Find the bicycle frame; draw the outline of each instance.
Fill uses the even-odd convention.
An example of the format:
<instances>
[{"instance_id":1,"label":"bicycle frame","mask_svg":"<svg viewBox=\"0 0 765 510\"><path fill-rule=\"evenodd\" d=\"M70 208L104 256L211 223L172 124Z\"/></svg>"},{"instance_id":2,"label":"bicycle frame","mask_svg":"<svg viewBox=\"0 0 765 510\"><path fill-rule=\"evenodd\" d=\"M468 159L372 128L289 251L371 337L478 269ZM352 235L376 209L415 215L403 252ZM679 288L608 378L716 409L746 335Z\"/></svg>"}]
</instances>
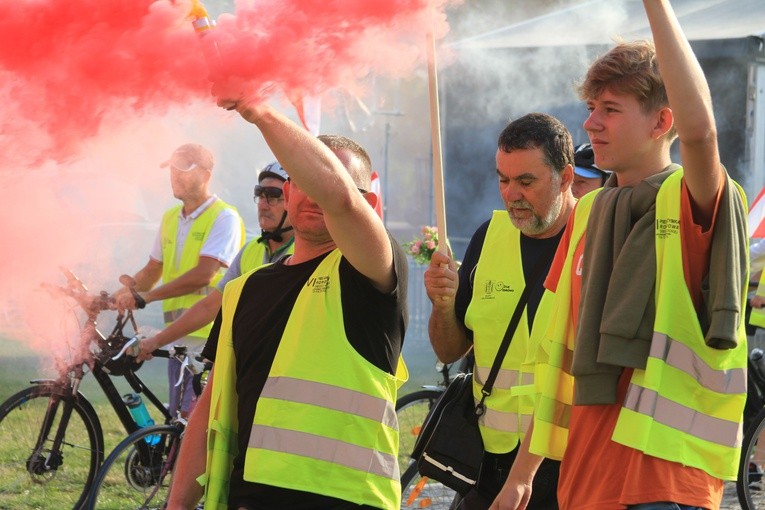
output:
<instances>
[{"instance_id":1,"label":"bicycle frame","mask_svg":"<svg viewBox=\"0 0 765 510\"><path fill-rule=\"evenodd\" d=\"M88 369L93 375L128 435L141 428L135 421L111 378L107 364L114 351L118 351L127 340L122 333L124 327L129 321L137 329L132 312L119 312L116 323L110 335L106 337L96 328L96 319L101 311L110 309L111 303L107 293L103 292L97 297L92 298L86 294L86 287L70 272L64 269L68 282L67 288L56 288L77 301L87 315L80 335L78 359L67 365L59 368L59 379L40 379L29 381L34 386L46 387L51 394L36 444L27 461L27 469L30 473L39 474L56 469L63 461L60 454L74 406L75 399L86 399L79 391L80 384ZM132 368L128 368L122 375L136 393L144 394L163 417L165 423L170 423L173 418L157 396L145 385ZM58 412L62 414L47 457L42 456ZM102 430L98 422L98 447L101 451L99 457L103 461L104 438ZM88 347L95 343L101 352L97 354L92 353Z\"/></svg>"},{"instance_id":2,"label":"bicycle frame","mask_svg":"<svg viewBox=\"0 0 765 510\"><path fill-rule=\"evenodd\" d=\"M69 380L37 380L31 381L33 385L45 386L52 390L52 394L35 447L28 460L27 465L29 471L38 474L56 469L62 462L57 453L61 451L67 429L74 405L74 399L85 398L76 391L85 373L82 365L76 367L76 374ZM93 365L92 373L128 435L140 429L128 409L110 376L99 363ZM142 393L158 409L164 418L164 423L170 423L173 418L159 399L140 379L133 371L123 375L135 392ZM44 451L52 432L51 427L58 412L62 414L50 448L50 454L42 459L38 453ZM104 440L101 435L98 446L104 455Z\"/></svg>"}]
</instances>

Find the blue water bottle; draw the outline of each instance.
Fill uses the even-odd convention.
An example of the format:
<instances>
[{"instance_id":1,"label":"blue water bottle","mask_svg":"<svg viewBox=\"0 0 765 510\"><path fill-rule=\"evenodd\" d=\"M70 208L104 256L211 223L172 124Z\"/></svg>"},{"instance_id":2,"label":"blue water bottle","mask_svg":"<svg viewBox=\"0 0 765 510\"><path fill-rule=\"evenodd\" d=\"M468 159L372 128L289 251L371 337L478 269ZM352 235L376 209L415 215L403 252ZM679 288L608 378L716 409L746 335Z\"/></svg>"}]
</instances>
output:
<instances>
[{"instance_id":1,"label":"blue water bottle","mask_svg":"<svg viewBox=\"0 0 765 510\"><path fill-rule=\"evenodd\" d=\"M123 401L128 408L137 425L141 428L147 427L155 424L140 396L135 393L128 393L123 396ZM160 439L160 435L149 435L143 439L152 446L157 444Z\"/></svg>"}]
</instances>

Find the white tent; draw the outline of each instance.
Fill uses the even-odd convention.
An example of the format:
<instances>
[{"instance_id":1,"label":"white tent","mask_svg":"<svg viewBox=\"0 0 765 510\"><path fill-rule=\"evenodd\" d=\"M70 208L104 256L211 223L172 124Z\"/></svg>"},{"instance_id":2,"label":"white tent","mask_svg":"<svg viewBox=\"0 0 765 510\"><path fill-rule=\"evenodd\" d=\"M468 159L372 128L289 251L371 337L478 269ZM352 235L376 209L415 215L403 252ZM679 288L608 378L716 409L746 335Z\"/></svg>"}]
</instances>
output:
<instances>
[{"instance_id":1,"label":"white tent","mask_svg":"<svg viewBox=\"0 0 765 510\"><path fill-rule=\"evenodd\" d=\"M465 38L453 43L454 47L484 48L537 47L548 46L604 44L612 43L616 36L629 40L651 37L641 0L587 0L556 11L532 18L492 31ZM672 5L688 38L694 40L726 39L753 36L762 37L765 32L765 0L673 0Z\"/></svg>"}]
</instances>

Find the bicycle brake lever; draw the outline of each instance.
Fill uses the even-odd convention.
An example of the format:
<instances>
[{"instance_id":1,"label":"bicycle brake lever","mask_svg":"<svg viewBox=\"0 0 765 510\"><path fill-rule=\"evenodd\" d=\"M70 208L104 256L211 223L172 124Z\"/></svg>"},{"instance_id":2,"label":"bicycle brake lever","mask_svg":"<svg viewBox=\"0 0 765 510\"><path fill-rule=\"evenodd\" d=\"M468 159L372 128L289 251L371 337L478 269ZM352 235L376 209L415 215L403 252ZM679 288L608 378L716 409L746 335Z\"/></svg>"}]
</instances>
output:
<instances>
[{"instance_id":1,"label":"bicycle brake lever","mask_svg":"<svg viewBox=\"0 0 765 510\"><path fill-rule=\"evenodd\" d=\"M188 368L189 364L189 358L188 356L183 359L183 360L181 364L181 368L180 368L178 381L176 382L175 387L179 387L182 382L185 374L184 371Z\"/></svg>"},{"instance_id":2,"label":"bicycle brake lever","mask_svg":"<svg viewBox=\"0 0 765 510\"><path fill-rule=\"evenodd\" d=\"M116 355L112 357L112 360L117 360L125 354L135 357L141 352L140 347L140 338L138 335L130 339Z\"/></svg>"},{"instance_id":3,"label":"bicycle brake lever","mask_svg":"<svg viewBox=\"0 0 765 510\"><path fill-rule=\"evenodd\" d=\"M70 287L76 287L76 289L82 292L87 292L87 288L79 278L75 276L73 272L67 268L63 266L59 266L59 268L64 274Z\"/></svg>"},{"instance_id":4,"label":"bicycle brake lever","mask_svg":"<svg viewBox=\"0 0 765 510\"><path fill-rule=\"evenodd\" d=\"M197 358L191 357L189 363L189 370L193 375L197 375L202 373L205 369L205 363L196 359Z\"/></svg>"}]
</instances>

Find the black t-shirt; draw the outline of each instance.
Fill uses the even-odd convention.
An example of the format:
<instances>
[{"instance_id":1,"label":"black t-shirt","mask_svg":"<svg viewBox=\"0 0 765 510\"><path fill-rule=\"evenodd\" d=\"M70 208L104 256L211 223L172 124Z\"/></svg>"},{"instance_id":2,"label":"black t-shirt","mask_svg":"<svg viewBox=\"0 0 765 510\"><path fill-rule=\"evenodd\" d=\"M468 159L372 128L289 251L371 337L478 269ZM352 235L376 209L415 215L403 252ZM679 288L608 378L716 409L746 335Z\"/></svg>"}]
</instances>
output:
<instances>
[{"instance_id":1,"label":"black t-shirt","mask_svg":"<svg viewBox=\"0 0 765 510\"><path fill-rule=\"evenodd\" d=\"M542 275L539 280L529 292L527 307L528 326L530 330L535 314L544 292L544 277L549 270L564 229L553 237L541 239L533 238L521 234L520 244L524 279L527 283L533 278L539 264L544 264ZM488 220L479 227L474 234L467 248L461 265L459 269L459 285L455 301L455 310L458 320L465 326L465 315L473 295L473 285L475 269L478 262L488 229L490 220ZM473 339L473 332L465 327L469 339ZM508 310L508 316L513 313L513 310ZM508 256L516 256L514 253Z\"/></svg>"},{"instance_id":2,"label":"black t-shirt","mask_svg":"<svg viewBox=\"0 0 765 510\"><path fill-rule=\"evenodd\" d=\"M239 455L234 459L229 500L230 504L248 506L259 509L326 509L365 508L332 498L288 489L246 482L242 479L244 456L259 396L267 378L286 324L299 293L309 278L327 254L300 264L288 266L280 261L257 271L250 276L245 284L233 318L232 328L233 342L236 356L239 432ZM397 286L390 294L382 294L343 257L339 269L345 333L354 349L373 365L391 374L395 373L408 318L406 296L408 273L405 254L392 239ZM202 355L214 361L221 318L219 314ZM323 309L315 313L326 313Z\"/></svg>"}]
</instances>

